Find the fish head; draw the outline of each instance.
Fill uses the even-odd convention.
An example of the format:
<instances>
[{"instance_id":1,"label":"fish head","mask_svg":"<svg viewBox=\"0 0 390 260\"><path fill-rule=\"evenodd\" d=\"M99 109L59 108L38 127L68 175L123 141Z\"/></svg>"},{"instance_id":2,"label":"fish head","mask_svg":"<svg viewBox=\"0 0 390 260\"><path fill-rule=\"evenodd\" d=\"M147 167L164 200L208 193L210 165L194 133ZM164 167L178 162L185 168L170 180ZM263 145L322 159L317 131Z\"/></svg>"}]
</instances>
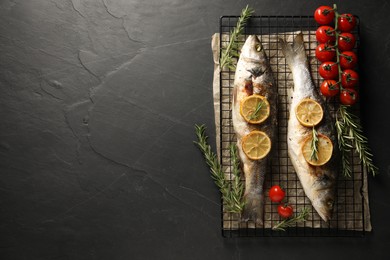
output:
<instances>
[{"instance_id":1,"label":"fish head","mask_svg":"<svg viewBox=\"0 0 390 260\"><path fill-rule=\"evenodd\" d=\"M248 59L255 60L261 63L266 61L267 59L265 51L262 44L261 43L256 35L250 35L246 40L241 50L241 54L240 56L245 58Z\"/></svg>"},{"instance_id":2,"label":"fish head","mask_svg":"<svg viewBox=\"0 0 390 260\"><path fill-rule=\"evenodd\" d=\"M252 81L254 89L253 92L256 94L261 94L263 95L268 92L267 89L268 87L273 86L272 81L272 75L266 53L261 43L256 35L250 35L245 42L244 46L242 47L241 54L242 58L253 62L247 62L248 66L246 69L248 73L248 77Z\"/></svg>"},{"instance_id":3,"label":"fish head","mask_svg":"<svg viewBox=\"0 0 390 260\"><path fill-rule=\"evenodd\" d=\"M334 193L335 185L335 180L332 175L326 172L322 172L315 180L312 188L313 194L312 201L313 205L316 209L319 215L326 221L330 220L333 211L335 200L335 191Z\"/></svg>"}]
</instances>

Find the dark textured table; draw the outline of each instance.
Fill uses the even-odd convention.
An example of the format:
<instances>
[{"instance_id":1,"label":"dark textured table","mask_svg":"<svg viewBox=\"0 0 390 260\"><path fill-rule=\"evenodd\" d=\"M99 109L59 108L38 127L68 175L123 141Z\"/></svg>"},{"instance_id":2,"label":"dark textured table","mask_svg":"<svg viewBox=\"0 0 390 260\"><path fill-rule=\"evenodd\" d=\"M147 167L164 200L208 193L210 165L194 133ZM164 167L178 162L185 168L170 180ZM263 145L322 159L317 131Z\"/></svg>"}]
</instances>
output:
<instances>
[{"instance_id":1,"label":"dark textured table","mask_svg":"<svg viewBox=\"0 0 390 260\"><path fill-rule=\"evenodd\" d=\"M388 104L390 96L389 80L390 62L390 4L386 1L336 1L340 9L358 15L361 22L361 101L362 121L380 172L379 177L369 177L369 187L373 232L357 238L240 238L226 239L221 236L220 195L212 182L202 156L193 144L195 123L207 124L210 144L215 142L212 92L213 60L210 46L211 35L219 30L219 16L224 15L237 15L247 2L240 1L128 0L30 0L1 0L0 5L0 224L0 259L258 259L262 258L283 259L335 258L364 259L385 259L390 243L390 198L389 190L390 168L388 157L390 153ZM331 1L248 1L258 15L311 15L320 4L332 5Z\"/></svg>"}]
</instances>

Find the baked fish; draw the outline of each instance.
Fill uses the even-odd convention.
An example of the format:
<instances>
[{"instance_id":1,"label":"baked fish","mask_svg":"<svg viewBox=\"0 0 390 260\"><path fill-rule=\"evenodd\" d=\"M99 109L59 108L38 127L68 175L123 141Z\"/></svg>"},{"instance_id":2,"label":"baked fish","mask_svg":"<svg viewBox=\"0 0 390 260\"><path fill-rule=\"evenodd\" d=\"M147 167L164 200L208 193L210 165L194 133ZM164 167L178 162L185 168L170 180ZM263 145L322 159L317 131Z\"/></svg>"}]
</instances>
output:
<instances>
[{"instance_id":1,"label":"baked fish","mask_svg":"<svg viewBox=\"0 0 390 260\"><path fill-rule=\"evenodd\" d=\"M242 214L242 220L246 221L250 220L259 225L263 225L264 199L264 190L263 186L269 160L272 143L276 135L277 123L277 91L270 66L264 49L256 35L250 35L246 40L242 48L239 60L238 61L235 74L232 104L232 120L237 139L238 154L241 162L241 166L245 177L245 188L244 197L245 205Z\"/></svg>"},{"instance_id":2,"label":"baked fish","mask_svg":"<svg viewBox=\"0 0 390 260\"><path fill-rule=\"evenodd\" d=\"M304 157L303 149L304 143L313 135L313 128L305 126L297 119L297 108L303 100L316 101L321 107L323 111L323 115L321 121L314 127L319 135L328 137L327 142L337 148L337 138L333 120L328 108L323 99L320 95L312 80L309 68L309 62L305 50L302 32L295 37L292 44L287 43L282 39L280 39L281 48L293 76L294 86L290 108L287 135L288 153L296 173L298 176L306 195L310 200L314 208L325 222L330 220L332 215L335 199L337 177L339 169L339 157L337 149L333 149L329 154L329 160L322 165L313 165Z\"/></svg>"}]
</instances>

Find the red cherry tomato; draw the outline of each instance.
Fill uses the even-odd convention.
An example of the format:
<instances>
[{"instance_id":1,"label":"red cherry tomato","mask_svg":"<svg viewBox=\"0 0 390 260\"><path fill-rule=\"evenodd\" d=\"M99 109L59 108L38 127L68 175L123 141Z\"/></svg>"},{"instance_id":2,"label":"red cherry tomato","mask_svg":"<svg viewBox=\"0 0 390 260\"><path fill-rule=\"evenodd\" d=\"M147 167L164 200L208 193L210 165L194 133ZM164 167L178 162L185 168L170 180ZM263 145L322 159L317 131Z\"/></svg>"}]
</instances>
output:
<instances>
[{"instance_id":1,"label":"red cherry tomato","mask_svg":"<svg viewBox=\"0 0 390 260\"><path fill-rule=\"evenodd\" d=\"M293 209L291 205L287 204L281 204L279 205L278 206L278 211L279 215L283 218L288 218L292 216L293 214Z\"/></svg>"},{"instance_id":2,"label":"red cherry tomato","mask_svg":"<svg viewBox=\"0 0 390 260\"><path fill-rule=\"evenodd\" d=\"M327 6L321 6L317 8L314 13L314 18L318 24L325 25L330 24L333 20L335 16L334 10L331 7Z\"/></svg>"},{"instance_id":3,"label":"red cherry tomato","mask_svg":"<svg viewBox=\"0 0 390 260\"><path fill-rule=\"evenodd\" d=\"M272 202L280 202L284 199L285 195L285 191L278 185L275 185L271 187L269 191L269 196Z\"/></svg>"},{"instance_id":4,"label":"red cherry tomato","mask_svg":"<svg viewBox=\"0 0 390 260\"><path fill-rule=\"evenodd\" d=\"M342 71L341 82L342 86L345 88L355 88L357 85L359 81L359 77L358 73L353 70L349 69Z\"/></svg>"},{"instance_id":5,"label":"red cherry tomato","mask_svg":"<svg viewBox=\"0 0 390 260\"><path fill-rule=\"evenodd\" d=\"M355 104L358 98L358 96L357 92L353 89L344 88L340 93L340 102L344 105L351 105Z\"/></svg>"},{"instance_id":6,"label":"red cherry tomato","mask_svg":"<svg viewBox=\"0 0 390 260\"><path fill-rule=\"evenodd\" d=\"M322 94L326 97L332 97L338 94L339 92L339 86L335 80L324 80L320 86L320 90Z\"/></svg>"},{"instance_id":7,"label":"red cherry tomato","mask_svg":"<svg viewBox=\"0 0 390 260\"><path fill-rule=\"evenodd\" d=\"M356 23L356 18L351 14L342 14L338 19L338 30L342 31L343 32L350 32L355 27Z\"/></svg>"},{"instance_id":8,"label":"red cherry tomato","mask_svg":"<svg viewBox=\"0 0 390 260\"><path fill-rule=\"evenodd\" d=\"M335 57L336 57L336 53L335 49L331 47L327 44L322 43L317 46L315 53L317 59L322 62L329 61L334 61Z\"/></svg>"},{"instance_id":9,"label":"red cherry tomato","mask_svg":"<svg viewBox=\"0 0 390 260\"><path fill-rule=\"evenodd\" d=\"M327 61L329 62L324 62L320 65L319 69L319 73L322 78L327 79L336 79L338 75L338 67L336 63L331 61Z\"/></svg>"},{"instance_id":10,"label":"red cherry tomato","mask_svg":"<svg viewBox=\"0 0 390 260\"><path fill-rule=\"evenodd\" d=\"M338 47L340 51L349 51L353 49L355 45L356 40L354 35L350 33L346 32L344 32L340 34L339 35Z\"/></svg>"},{"instance_id":11,"label":"red cherry tomato","mask_svg":"<svg viewBox=\"0 0 390 260\"><path fill-rule=\"evenodd\" d=\"M317 29L316 34L316 38L319 43L333 43L335 40L335 35L334 28L329 26L321 26Z\"/></svg>"},{"instance_id":12,"label":"red cherry tomato","mask_svg":"<svg viewBox=\"0 0 390 260\"><path fill-rule=\"evenodd\" d=\"M358 60L357 56L354 52L350 51L344 51L346 52L342 52L340 56L340 65L343 70L348 69L353 69L356 65Z\"/></svg>"}]
</instances>

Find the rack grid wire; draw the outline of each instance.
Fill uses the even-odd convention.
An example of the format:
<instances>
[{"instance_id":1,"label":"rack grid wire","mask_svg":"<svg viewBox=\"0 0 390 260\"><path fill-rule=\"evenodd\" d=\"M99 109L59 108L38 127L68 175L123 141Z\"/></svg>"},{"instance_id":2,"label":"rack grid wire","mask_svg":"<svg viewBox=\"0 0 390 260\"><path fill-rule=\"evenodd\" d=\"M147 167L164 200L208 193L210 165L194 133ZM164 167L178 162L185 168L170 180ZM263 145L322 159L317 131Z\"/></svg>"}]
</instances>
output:
<instances>
[{"instance_id":1,"label":"rack grid wire","mask_svg":"<svg viewBox=\"0 0 390 260\"><path fill-rule=\"evenodd\" d=\"M253 16L249 20L239 41L242 45L248 35L257 34L264 47L268 56L278 90L278 120L277 149L270 161L264 185L265 193L273 184L278 184L285 189L288 200L296 211L309 207L310 213L307 221L298 223L295 227L290 227L283 231L275 231L271 228L281 220L277 212L277 204L273 203L267 197L264 201L264 225L259 227L251 221L246 222L240 221L240 215L226 212L222 201L221 217L222 221L222 236L227 237L263 237L267 236L280 237L324 236L331 237L347 237L364 236L365 230L364 195L362 189L365 181L363 168L357 154L351 153L351 167L353 171L351 178L347 178L339 174L337 185L337 198L332 219L328 222L324 222L312 207L311 203L304 193L287 153L287 123L289 116L289 89L293 84L292 76L280 49L278 38L283 38L290 41L299 32L303 32L304 36L306 52L308 56L313 80L317 87L322 82L318 75L318 68L320 64L315 57L315 49L318 44L315 39L315 32L318 27L312 16ZM227 178L232 180L230 151L228 146L236 141L231 119L231 100L234 77L234 71L224 67L220 73L220 141L220 154L221 164ZM220 20L220 46L225 46L229 41L230 33L236 25L239 16L222 16ZM330 108L331 113L335 114L338 104L335 99L327 100L327 104ZM353 32L358 40L354 51L358 51L359 39L359 18L357 26ZM356 104L355 114L359 114L359 104Z\"/></svg>"}]
</instances>

